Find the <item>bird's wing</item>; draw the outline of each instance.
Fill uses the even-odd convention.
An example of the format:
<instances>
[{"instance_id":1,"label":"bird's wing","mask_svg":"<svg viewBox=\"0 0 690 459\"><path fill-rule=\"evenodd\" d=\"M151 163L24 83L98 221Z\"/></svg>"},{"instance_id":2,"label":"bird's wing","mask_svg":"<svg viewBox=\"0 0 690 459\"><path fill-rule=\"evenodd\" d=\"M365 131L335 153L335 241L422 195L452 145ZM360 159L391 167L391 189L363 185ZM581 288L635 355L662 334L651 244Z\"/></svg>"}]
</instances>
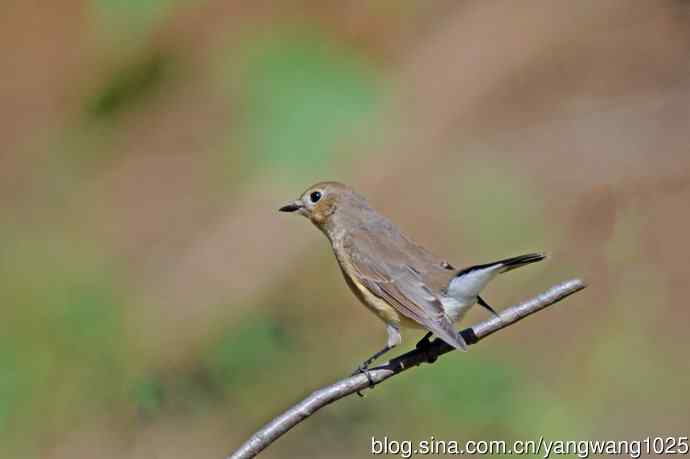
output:
<instances>
[{"instance_id":1,"label":"bird's wing","mask_svg":"<svg viewBox=\"0 0 690 459\"><path fill-rule=\"evenodd\" d=\"M360 282L374 295L383 300L404 316L417 322L449 344L457 348L466 349L466 344L446 315L441 301L424 280L422 271L414 266L414 260L398 245L388 240L373 240L371 234L363 231L359 234L354 233L345 239L346 250L349 254L352 264L358 275Z\"/></svg>"}]
</instances>

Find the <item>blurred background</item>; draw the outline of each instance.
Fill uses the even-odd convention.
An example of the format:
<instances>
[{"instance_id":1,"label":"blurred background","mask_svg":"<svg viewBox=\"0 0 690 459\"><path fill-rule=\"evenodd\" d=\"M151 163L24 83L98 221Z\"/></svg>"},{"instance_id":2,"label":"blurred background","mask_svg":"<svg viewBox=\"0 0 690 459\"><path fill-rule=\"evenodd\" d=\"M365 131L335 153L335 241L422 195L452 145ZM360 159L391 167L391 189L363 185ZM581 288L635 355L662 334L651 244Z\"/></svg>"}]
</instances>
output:
<instances>
[{"instance_id":1,"label":"blurred background","mask_svg":"<svg viewBox=\"0 0 690 459\"><path fill-rule=\"evenodd\" d=\"M688 435L690 370L688 365L690 189L690 5L686 1L504 0L339 2L297 1L68 0L45 2L9 0L0 16L0 305L0 457L81 458L224 457L275 414L318 387L346 375L386 340L383 326L364 309L346 287L325 238L305 220L275 211L317 180L349 182L418 241L460 267L541 249L551 254L547 262L501 277L484 295L493 306L502 308L570 277L580 276L590 283L589 289L481 343L466 354L450 355L368 392L364 400L352 396L318 413L267 450L264 457L367 457L371 435L401 439L573 439L636 439L655 434ZM402 350L412 347L421 334L407 333ZM478 309L468 316L467 325L488 316Z\"/></svg>"}]
</instances>

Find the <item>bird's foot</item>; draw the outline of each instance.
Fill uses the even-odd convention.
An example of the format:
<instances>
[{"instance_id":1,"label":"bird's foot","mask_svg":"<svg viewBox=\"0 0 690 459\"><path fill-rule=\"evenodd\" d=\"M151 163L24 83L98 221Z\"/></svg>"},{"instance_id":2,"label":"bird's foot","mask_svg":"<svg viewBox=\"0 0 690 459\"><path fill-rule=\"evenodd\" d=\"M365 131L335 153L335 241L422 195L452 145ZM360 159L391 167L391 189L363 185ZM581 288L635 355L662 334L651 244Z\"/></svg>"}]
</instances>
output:
<instances>
[{"instance_id":1,"label":"bird's foot","mask_svg":"<svg viewBox=\"0 0 690 459\"><path fill-rule=\"evenodd\" d=\"M427 333L416 345L416 348L421 351L428 351L431 346L431 343L430 339L431 333ZM432 363L433 363L437 360L437 356L428 356L427 362L431 364Z\"/></svg>"},{"instance_id":2,"label":"bird's foot","mask_svg":"<svg viewBox=\"0 0 690 459\"><path fill-rule=\"evenodd\" d=\"M349 376L354 376L359 374L363 374L366 376L369 383L369 388L372 388L376 385L368 369L371 362L364 362L358 366L358 368ZM361 397L365 397L359 389L356 393Z\"/></svg>"}]
</instances>

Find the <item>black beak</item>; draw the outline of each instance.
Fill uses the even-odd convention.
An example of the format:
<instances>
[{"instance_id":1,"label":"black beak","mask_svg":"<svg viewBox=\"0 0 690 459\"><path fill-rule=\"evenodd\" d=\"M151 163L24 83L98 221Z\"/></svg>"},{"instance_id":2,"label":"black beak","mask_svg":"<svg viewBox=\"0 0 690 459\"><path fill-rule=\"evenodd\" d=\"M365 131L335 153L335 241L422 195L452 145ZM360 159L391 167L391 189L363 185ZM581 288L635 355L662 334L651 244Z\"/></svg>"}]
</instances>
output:
<instances>
[{"instance_id":1,"label":"black beak","mask_svg":"<svg viewBox=\"0 0 690 459\"><path fill-rule=\"evenodd\" d=\"M279 211L284 212L294 212L300 209L302 206L298 204L293 202L293 203L288 204L280 208Z\"/></svg>"}]
</instances>

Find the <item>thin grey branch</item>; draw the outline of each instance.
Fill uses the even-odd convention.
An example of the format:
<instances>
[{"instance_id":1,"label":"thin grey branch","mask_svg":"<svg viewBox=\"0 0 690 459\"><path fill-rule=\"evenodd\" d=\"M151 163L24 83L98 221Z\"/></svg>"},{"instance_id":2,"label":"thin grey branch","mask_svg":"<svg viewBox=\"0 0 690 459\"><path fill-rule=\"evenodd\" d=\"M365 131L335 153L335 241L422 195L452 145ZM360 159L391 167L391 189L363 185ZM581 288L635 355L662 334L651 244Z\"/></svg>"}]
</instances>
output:
<instances>
[{"instance_id":1,"label":"thin grey branch","mask_svg":"<svg viewBox=\"0 0 690 459\"><path fill-rule=\"evenodd\" d=\"M227 459L243 459L252 458L297 424L301 422L321 408L335 401L384 381L389 378L424 362L433 362L437 357L455 349L438 338L430 342L428 346L420 347L399 356L382 365L369 370L370 382L365 374L358 374L341 380L331 385L319 389L268 423L258 431ZM505 309L498 315L460 332L468 344L473 344L486 337L585 288L585 283L577 278L557 285L533 298Z\"/></svg>"}]
</instances>

